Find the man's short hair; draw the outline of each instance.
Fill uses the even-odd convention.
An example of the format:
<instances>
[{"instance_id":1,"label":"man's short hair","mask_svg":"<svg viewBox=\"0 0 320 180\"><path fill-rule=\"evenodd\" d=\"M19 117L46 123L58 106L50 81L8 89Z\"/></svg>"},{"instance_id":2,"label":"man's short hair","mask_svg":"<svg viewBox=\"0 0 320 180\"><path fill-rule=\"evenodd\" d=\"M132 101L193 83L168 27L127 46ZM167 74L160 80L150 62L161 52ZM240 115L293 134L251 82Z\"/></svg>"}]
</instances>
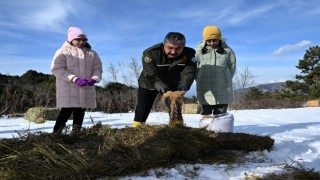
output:
<instances>
[{"instance_id":1,"label":"man's short hair","mask_svg":"<svg viewBox=\"0 0 320 180\"><path fill-rule=\"evenodd\" d=\"M175 44L181 44L185 45L186 44L186 40L184 35L178 32L170 32L165 36L164 41L164 43L169 42Z\"/></svg>"}]
</instances>

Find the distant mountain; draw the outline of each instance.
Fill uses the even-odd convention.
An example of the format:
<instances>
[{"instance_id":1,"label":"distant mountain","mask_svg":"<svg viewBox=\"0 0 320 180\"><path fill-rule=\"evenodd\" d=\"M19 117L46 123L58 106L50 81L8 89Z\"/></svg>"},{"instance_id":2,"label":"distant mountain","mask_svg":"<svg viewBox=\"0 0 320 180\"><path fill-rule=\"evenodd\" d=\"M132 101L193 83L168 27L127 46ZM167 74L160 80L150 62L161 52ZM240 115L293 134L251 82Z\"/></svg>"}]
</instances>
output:
<instances>
[{"instance_id":1,"label":"distant mountain","mask_svg":"<svg viewBox=\"0 0 320 180\"><path fill-rule=\"evenodd\" d=\"M256 88L263 92L275 92L273 91L282 89L285 84L285 82L280 82L276 83L262 84L255 86L242 89L238 89L233 92L237 95L241 95L237 97L240 97L245 94L252 88Z\"/></svg>"},{"instance_id":2,"label":"distant mountain","mask_svg":"<svg viewBox=\"0 0 320 180\"><path fill-rule=\"evenodd\" d=\"M255 88L257 88L262 91L265 92L275 92L273 91L282 89L285 84L285 82L277 82L279 83L275 83L263 84L255 86Z\"/></svg>"},{"instance_id":3,"label":"distant mountain","mask_svg":"<svg viewBox=\"0 0 320 180\"><path fill-rule=\"evenodd\" d=\"M285 82L280 82L276 83L262 84L251 87L246 88L242 89L235 90L235 92L233 92L237 95L238 94L243 95L247 92L252 88L258 88L260 91L265 92L273 92L277 89L282 89L285 84ZM196 96L196 83L193 83L193 84L190 89L186 94L185 96L191 98L189 97Z\"/></svg>"}]
</instances>

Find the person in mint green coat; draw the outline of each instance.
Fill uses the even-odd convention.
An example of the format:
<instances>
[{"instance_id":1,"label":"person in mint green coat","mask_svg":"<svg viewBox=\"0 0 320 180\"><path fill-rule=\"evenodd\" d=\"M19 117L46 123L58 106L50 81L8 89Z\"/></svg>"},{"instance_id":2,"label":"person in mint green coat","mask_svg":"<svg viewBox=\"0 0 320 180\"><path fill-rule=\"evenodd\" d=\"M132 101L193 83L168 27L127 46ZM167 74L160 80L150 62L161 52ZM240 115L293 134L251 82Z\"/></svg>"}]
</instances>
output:
<instances>
[{"instance_id":1,"label":"person in mint green coat","mask_svg":"<svg viewBox=\"0 0 320 180\"><path fill-rule=\"evenodd\" d=\"M232 80L236 70L236 57L234 52L226 43L222 38L222 34L218 26L206 26L203 31L203 41L199 42L196 48L196 52L197 70L196 81L197 99L202 108L201 115L215 115L222 114L227 112L228 105L233 101L233 91Z\"/></svg>"}]
</instances>

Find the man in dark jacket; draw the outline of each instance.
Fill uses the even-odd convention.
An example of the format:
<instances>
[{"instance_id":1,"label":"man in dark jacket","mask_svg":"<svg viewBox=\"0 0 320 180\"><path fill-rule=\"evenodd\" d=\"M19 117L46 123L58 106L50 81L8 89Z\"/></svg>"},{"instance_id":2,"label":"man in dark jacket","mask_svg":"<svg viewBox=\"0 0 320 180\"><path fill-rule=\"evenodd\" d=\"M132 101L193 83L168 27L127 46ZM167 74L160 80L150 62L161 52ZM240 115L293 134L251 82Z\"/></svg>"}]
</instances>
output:
<instances>
[{"instance_id":1,"label":"man in dark jacket","mask_svg":"<svg viewBox=\"0 0 320 180\"><path fill-rule=\"evenodd\" d=\"M143 69L138 81L139 83L138 96L138 100L135 111L135 115L133 123L133 128L145 123L158 93L164 94L168 91L188 91L193 83L196 73L195 50L185 46L186 40L183 34L176 32L169 32L166 36L163 43L157 44L145 50L144 50L142 59ZM183 120L175 122L180 125L183 124Z\"/></svg>"}]
</instances>

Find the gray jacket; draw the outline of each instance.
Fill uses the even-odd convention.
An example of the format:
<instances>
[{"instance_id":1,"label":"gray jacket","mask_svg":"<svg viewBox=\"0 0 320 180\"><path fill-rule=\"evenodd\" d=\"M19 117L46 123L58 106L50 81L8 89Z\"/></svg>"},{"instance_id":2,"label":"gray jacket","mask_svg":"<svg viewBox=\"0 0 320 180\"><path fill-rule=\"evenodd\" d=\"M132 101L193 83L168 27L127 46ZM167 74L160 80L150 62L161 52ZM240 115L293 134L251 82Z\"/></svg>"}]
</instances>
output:
<instances>
[{"instance_id":1,"label":"gray jacket","mask_svg":"<svg viewBox=\"0 0 320 180\"><path fill-rule=\"evenodd\" d=\"M202 41L198 43L196 50L197 70L196 80L197 96L198 102L202 105L207 105L228 104L233 101L233 92L232 79L235 73L236 67L236 59L235 54L231 48L227 46L227 45L224 41L222 45L224 51L221 55L214 49L209 46L204 47L206 42ZM202 52L205 50L205 53Z\"/></svg>"}]
</instances>

